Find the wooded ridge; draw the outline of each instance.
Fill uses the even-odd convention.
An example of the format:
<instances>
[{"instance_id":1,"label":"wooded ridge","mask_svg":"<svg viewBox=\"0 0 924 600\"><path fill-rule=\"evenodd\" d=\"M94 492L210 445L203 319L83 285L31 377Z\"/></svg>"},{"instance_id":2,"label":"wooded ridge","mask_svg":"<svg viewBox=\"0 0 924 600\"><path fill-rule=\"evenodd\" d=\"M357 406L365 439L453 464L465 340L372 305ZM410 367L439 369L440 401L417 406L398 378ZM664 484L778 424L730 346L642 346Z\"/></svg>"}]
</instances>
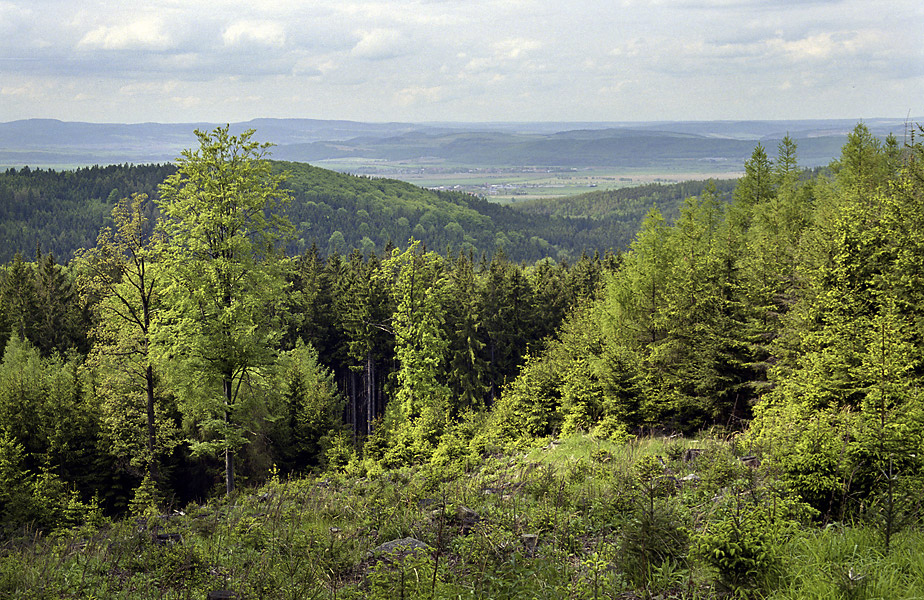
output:
<instances>
[{"instance_id":1,"label":"wooded ridge","mask_svg":"<svg viewBox=\"0 0 924 600\"><path fill-rule=\"evenodd\" d=\"M585 252L617 252L627 247L648 210L656 205L669 219L675 217L684 198L700 191L706 183L656 184L607 192L594 192L569 200L550 200L502 206L468 194L427 190L396 180L352 176L300 163L272 162L274 173L287 172L285 184L293 199L286 209L295 229L284 248L291 257L316 246L322 256L335 253L346 255L353 250L382 253L388 246L404 248L411 236L438 252L460 252L491 256L502 248L509 260L533 262L543 258L574 261ZM67 262L77 249L93 247L99 229L111 223L111 211L118 199L140 192L156 201L158 184L176 169L168 165L118 165L62 171L24 168L0 172L0 261L9 262L17 251L30 258L38 247ZM717 183L723 199L730 198L733 180ZM156 219L158 211L156 202L148 204L149 218Z\"/></svg>"}]
</instances>

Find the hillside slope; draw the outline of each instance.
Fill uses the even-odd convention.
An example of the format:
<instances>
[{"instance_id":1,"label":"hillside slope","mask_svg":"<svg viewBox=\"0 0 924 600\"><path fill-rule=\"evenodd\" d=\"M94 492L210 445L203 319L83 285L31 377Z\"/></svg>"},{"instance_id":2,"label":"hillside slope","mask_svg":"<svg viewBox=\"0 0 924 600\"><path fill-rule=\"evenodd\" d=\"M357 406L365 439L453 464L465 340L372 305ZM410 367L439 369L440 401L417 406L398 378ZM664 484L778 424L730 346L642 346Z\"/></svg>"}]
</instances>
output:
<instances>
[{"instance_id":1,"label":"hillside slope","mask_svg":"<svg viewBox=\"0 0 924 600\"><path fill-rule=\"evenodd\" d=\"M505 207L465 193L432 191L396 180L359 177L319 168L304 163L274 162L275 169L289 173L285 183L294 199L287 211L297 231L287 250L292 255L315 246L323 253L348 253L354 249L378 253L390 245L401 246L412 236L436 251L463 251L490 255L502 248L511 260L532 262L543 258L572 259L583 253L618 251L628 246L646 212L656 204L669 219L686 196L700 192L703 183L646 186L565 199L537 201ZM156 198L158 184L173 171L173 165L114 165L69 171L10 169L0 174L0 262L8 262L17 251L28 257L39 247L65 261L77 250L94 245L99 231L108 221L115 200L140 192Z\"/></svg>"}]
</instances>

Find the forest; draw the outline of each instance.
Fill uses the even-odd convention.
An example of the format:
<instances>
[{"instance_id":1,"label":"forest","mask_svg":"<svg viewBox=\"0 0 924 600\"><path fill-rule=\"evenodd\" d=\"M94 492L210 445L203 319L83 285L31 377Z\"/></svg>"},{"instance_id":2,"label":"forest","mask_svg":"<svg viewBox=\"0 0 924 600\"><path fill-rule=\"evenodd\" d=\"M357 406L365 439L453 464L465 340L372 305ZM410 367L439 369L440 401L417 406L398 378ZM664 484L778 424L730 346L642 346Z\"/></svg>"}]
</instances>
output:
<instances>
[{"instance_id":1,"label":"forest","mask_svg":"<svg viewBox=\"0 0 924 600\"><path fill-rule=\"evenodd\" d=\"M0 276L0 515L0 591L21 597L188 597L395 598L920 598L924 585L921 521L924 483L924 147L911 129L905 142L877 139L861 122L828 169L802 170L794 141L784 137L772 159L758 143L727 200L714 182L702 186L669 218L652 207L626 250L511 258L500 244L490 255L473 243L435 252L410 233L407 244L291 248L316 216L291 210L298 177L334 177L315 169L267 161L268 146L222 128L197 134L201 147L185 151L154 188L109 200L110 224L64 264L39 246L32 261L17 252ZM441 198L459 227L476 225L475 199ZM381 200L356 198L357 213L386 214ZM604 213L592 197L580 214Z\"/></svg>"},{"instance_id":2,"label":"forest","mask_svg":"<svg viewBox=\"0 0 924 600\"><path fill-rule=\"evenodd\" d=\"M316 246L321 257L331 254L349 255L352 250L383 255L390 246L405 249L412 236L426 247L445 254L466 253L491 257L501 248L510 261L532 263L543 258L575 262L584 253L620 251L629 245L648 209L655 205L672 221L687 196L700 194L705 182L648 185L607 192L590 192L571 202L563 199L526 202L503 206L469 194L428 190L395 180L352 176L300 163L271 161L273 172L286 174L285 186L291 197L286 212L296 231L284 241L286 254L293 257ZM148 219L158 218L158 185L176 169L173 165L123 165L82 167L72 171L22 168L0 171L0 262L7 264L18 251L31 259L38 247L65 262L78 250L93 247L100 229L112 225L112 210L117 200L143 192L153 201L148 204ZM717 181L720 198L729 199L735 180Z\"/></svg>"}]
</instances>

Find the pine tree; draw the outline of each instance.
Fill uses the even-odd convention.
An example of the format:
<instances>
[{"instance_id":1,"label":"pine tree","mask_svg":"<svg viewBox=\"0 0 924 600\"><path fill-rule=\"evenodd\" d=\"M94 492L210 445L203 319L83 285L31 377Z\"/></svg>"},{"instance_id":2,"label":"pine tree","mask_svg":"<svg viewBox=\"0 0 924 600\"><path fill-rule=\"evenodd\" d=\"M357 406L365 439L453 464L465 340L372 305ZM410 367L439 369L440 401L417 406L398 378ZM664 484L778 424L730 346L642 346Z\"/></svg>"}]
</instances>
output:
<instances>
[{"instance_id":1,"label":"pine tree","mask_svg":"<svg viewBox=\"0 0 924 600\"><path fill-rule=\"evenodd\" d=\"M22 255L17 252L12 263L7 266L0 288L0 296L3 302L4 310L11 327L11 334L21 341L32 336L32 330L37 300L35 296L34 273L32 266L24 262Z\"/></svg>"},{"instance_id":2,"label":"pine tree","mask_svg":"<svg viewBox=\"0 0 924 600\"><path fill-rule=\"evenodd\" d=\"M478 284L471 258L460 253L452 263L452 267L449 273L449 296L454 300L446 305L446 329L449 342L448 353L448 363L450 370L449 384L453 399L452 408L454 415L466 410L479 410L484 408L487 395L490 389L488 381L488 366L484 358L485 344L482 317L479 310Z\"/></svg>"},{"instance_id":3,"label":"pine tree","mask_svg":"<svg viewBox=\"0 0 924 600\"><path fill-rule=\"evenodd\" d=\"M56 352L63 353L70 347L77 346L74 314L78 309L76 293L72 284L51 252L42 256L37 256L37 266L35 274L35 318L31 340L46 355Z\"/></svg>"}]
</instances>

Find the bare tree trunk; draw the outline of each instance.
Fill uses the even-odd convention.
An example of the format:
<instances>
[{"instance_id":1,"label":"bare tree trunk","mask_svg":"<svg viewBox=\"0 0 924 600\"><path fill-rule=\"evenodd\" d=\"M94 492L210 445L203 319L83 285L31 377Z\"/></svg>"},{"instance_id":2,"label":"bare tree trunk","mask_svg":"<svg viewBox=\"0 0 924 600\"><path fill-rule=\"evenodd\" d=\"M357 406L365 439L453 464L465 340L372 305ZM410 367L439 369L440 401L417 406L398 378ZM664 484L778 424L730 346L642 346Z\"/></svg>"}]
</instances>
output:
<instances>
[{"instance_id":1,"label":"bare tree trunk","mask_svg":"<svg viewBox=\"0 0 924 600\"><path fill-rule=\"evenodd\" d=\"M354 448L357 442L358 427L357 420L357 407L356 372L351 369L350 372L350 385L351 407L351 416Z\"/></svg>"}]
</instances>

